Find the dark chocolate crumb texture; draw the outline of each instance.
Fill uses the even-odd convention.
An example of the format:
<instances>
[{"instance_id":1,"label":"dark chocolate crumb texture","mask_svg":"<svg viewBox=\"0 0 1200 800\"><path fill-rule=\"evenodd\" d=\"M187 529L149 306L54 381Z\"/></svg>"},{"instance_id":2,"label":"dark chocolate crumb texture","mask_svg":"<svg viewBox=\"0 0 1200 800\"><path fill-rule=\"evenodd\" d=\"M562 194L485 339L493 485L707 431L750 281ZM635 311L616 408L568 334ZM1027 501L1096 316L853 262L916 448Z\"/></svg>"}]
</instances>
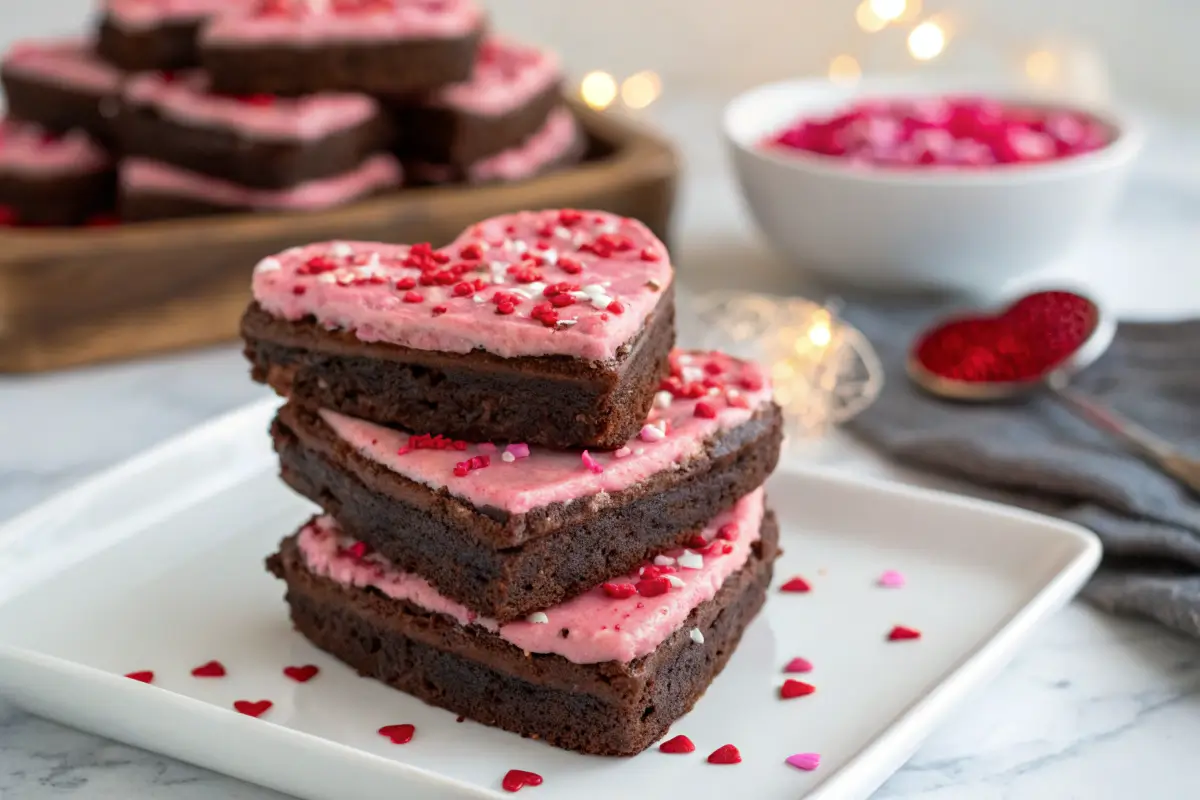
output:
<instances>
[{"instance_id":1,"label":"dark chocolate crumb texture","mask_svg":"<svg viewBox=\"0 0 1200 800\"><path fill-rule=\"evenodd\" d=\"M403 94L428 91L469 78L484 25L484 14L472 0L440 0L426 3L409 0L375 0L359 3L313 3L306 0L253 0L249 14L220 16L205 27L200 44L203 66L211 74L215 90L237 94L304 94L329 91L361 91L376 94Z\"/></svg>"},{"instance_id":2,"label":"dark chocolate crumb texture","mask_svg":"<svg viewBox=\"0 0 1200 800\"><path fill-rule=\"evenodd\" d=\"M479 617L439 594L419 576L403 573L361 543L347 537L329 517L315 518L268 560L270 570L285 581L293 624L307 639L364 674L455 713L564 748L602 755L632 755L644 750L694 705L731 656L742 634L763 604L777 550L778 528L772 515L764 510L762 492L758 490L712 521L704 530L707 552L676 550L630 575L616 578L571 601L504 625Z\"/></svg>"},{"instance_id":3,"label":"dark chocolate crumb texture","mask_svg":"<svg viewBox=\"0 0 1200 800\"><path fill-rule=\"evenodd\" d=\"M438 435L404 433L328 411L314 412L288 403L271 426L285 481L337 519L345 532L372 547L397 567L423 575L443 594L480 614L505 621L570 598L666 549L693 541L698 527L761 485L776 465L781 441L781 415L756 367L719 354L679 352L672 358L675 368L640 433L615 452L555 451L525 444L472 444ZM703 390L703 399L686 395Z\"/></svg>"},{"instance_id":4,"label":"dark chocolate crumb texture","mask_svg":"<svg viewBox=\"0 0 1200 800\"><path fill-rule=\"evenodd\" d=\"M241 325L253 376L308 409L326 408L381 424L475 441L521 442L560 447L618 448L639 432L667 367L674 336L673 273L665 247L642 223L603 212L564 210L509 214L477 223L446 248L333 241L289 250L258 263L253 280L254 300Z\"/></svg>"},{"instance_id":5,"label":"dark chocolate crumb texture","mask_svg":"<svg viewBox=\"0 0 1200 800\"><path fill-rule=\"evenodd\" d=\"M111 144L113 136L112 125L119 101L120 88L124 75L120 70L101 60L89 43L79 39L17 42L5 55L0 69L9 117L38 124L56 134L79 128L102 143Z\"/></svg>"}]
</instances>

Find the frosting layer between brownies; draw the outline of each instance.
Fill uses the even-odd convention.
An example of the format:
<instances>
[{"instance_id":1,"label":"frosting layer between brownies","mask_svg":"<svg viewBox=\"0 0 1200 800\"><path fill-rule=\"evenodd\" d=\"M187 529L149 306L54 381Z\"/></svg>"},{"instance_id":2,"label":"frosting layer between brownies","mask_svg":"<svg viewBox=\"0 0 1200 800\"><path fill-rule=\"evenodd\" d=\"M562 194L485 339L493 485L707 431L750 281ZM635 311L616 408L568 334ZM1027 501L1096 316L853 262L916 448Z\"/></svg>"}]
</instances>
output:
<instances>
[{"instance_id":1,"label":"frosting layer between brownies","mask_svg":"<svg viewBox=\"0 0 1200 800\"><path fill-rule=\"evenodd\" d=\"M381 557L343 535L332 517L320 517L301 530L296 543L309 570L347 587L373 587L390 598L411 602L427 611L448 615L463 625L474 624L496 633L499 637L529 653L553 653L575 663L628 662L651 653L684 624L692 610L715 596L727 578L747 564L753 543L759 539L764 512L764 491L760 488L714 519L703 531L704 546L668 551L661 566L646 565L635 574L620 576L579 596L518 621L498 625L444 596L420 576L398 570Z\"/></svg>"},{"instance_id":2,"label":"frosting layer between brownies","mask_svg":"<svg viewBox=\"0 0 1200 800\"><path fill-rule=\"evenodd\" d=\"M3 118L0 122L0 172L29 177L45 177L89 173L109 168L111 161L106 151L81 131L75 130L61 136L55 135L34 124Z\"/></svg>"},{"instance_id":3,"label":"frosting layer between brownies","mask_svg":"<svg viewBox=\"0 0 1200 800\"><path fill-rule=\"evenodd\" d=\"M295 98L276 97L269 95L239 97L210 93L208 76L198 70L181 73L146 73L132 78L125 87L124 96L128 103L150 107L169 119L185 124L227 128L249 137L310 141L359 125L379 113L379 107L374 99L366 95L350 93L328 93Z\"/></svg>"},{"instance_id":4,"label":"frosting layer between brownies","mask_svg":"<svg viewBox=\"0 0 1200 800\"><path fill-rule=\"evenodd\" d=\"M673 278L666 247L640 222L604 212L555 210L501 215L473 225L446 248L355 242L326 242L295 248L262 260L255 269L252 293L269 314L292 321L311 316L327 328L351 331L360 341L389 343L422 350L462 353L481 350L503 357L562 355L598 361L611 360L640 330Z\"/></svg>"},{"instance_id":5,"label":"frosting layer between brownies","mask_svg":"<svg viewBox=\"0 0 1200 800\"><path fill-rule=\"evenodd\" d=\"M167 24L202 20L219 13L230 13L247 9L252 5L254 0L104 0L103 9L108 20L127 28L149 28Z\"/></svg>"},{"instance_id":6,"label":"frosting layer between brownies","mask_svg":"<svg viewBox=\"0 0 1200 800\"><path fill-rule=\"evenodd\" d=\"M551 52L490 35L480 45L471 78L467 81L448 86L434 93L429 100L430 105L449 108L479 115L501 115L525 104L560 81L561 69L558 57Z\"/></svg>"},{"instance_id":7,"label":"frosting layer between brownies","mask_svg":"<svg viewBox=\"0 0 1200 800\"><path fill-rule=\"evenodd\" d=\"M307 182L282 190L254 189L178 168L156 161L134 158L125 159L120 168L119 180L122 190L136 192L150 192L205 201L215 205L237 208L242 207L269 210L302 210L327 208L400 184L401 170L397 161L389 155L376 155L364 161L358 168L340 175Z\"/></svg>"},{"instance_id":8,"label":"frosting layer between brownies","mask_svg":"<svg viewBox=\"0 0 1200 800\"><path fill-rule=\"evenodd\" d=\"M122 77L122 72L96 56L89 43L80 38L42 41L22 41L15 44L4 57L2 64L4 70L28 78L99 95L113 94L118 90Z\"/></svg>"},{"instance_id":9,"label":"frosting layer between brownies","mask_svg":"<svg viewBox=\"0 0 1200 800\"><path fill-rule=\"evenodd\" d=\"M247 13L230 14L217 17L204 29L203 40L209 43L251 46L264 43L287 43L306 44L342 41L388 41L418 39L455 39L467 36L479 29L483 22L483 13L473 0L329 0L319 3L308 0L256 0Z\"/></svg>"},{"instance_id":10,"label":"frosting layer between brownies","mask_svg":"<svg viewBox=\"0 0 1200 800\"><path fill-rule=\"evenodd\" d=\"M459 498L478 508L491 506L516 515L556 503L581 500L602 505L608 495L631 487L658 473L674 469L704 452L706 443L722 431L741 425L771 403L771 388L761 366L720 353L675 350L671 357L671 372L640 435L616 451L587 453L517 445L470 444L422 435L415 436L327 410L319 414L336 435L364 457L408 479Z\"/></svg>"}]
</instances>

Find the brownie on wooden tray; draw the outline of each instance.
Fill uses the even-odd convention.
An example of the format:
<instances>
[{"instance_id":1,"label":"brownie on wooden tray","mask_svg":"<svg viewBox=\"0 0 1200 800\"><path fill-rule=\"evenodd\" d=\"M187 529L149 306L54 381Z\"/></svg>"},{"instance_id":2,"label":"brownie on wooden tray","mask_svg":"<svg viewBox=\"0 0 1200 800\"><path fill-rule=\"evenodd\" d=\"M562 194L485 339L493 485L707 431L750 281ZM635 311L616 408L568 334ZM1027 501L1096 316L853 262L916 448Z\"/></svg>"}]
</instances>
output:
<instances>
[{"instance_id":1,"label":"brownie on wooden tray","mask_svg":"<svg viewBox=\"0 0 1200 800\"><path fill-rule=\"evenodd\" d=\"M464 166L409 161L404 164L410 185L437 185L457 183L480 184L525 180L576 164L585 155L586 141L573 115L564 105L552 111L542 127L522 143Z\"/></svg>"},{"instance_id":2,"label":"brownie on wooden tray","mask_svg":"<svg viewBox=\"0 0 1200 800\"><path fill-rule=\"evenodd\" d=\"M393 190L399 186L402 172L399 164L389 154L376 154L348 172L302 183L283 189L259 189L238 184L147 159L127 158L120 164L119 185L119 211L125 221L145 221L235 212L268 211L315 211L331 208Z\"/></svg>"},{"instance_id":3,"label":"brownie on wooden tray","mask_svg":"<svg viewBox=\"0 0 1200 800\"><path fill-rule=\"evenodd\" d=\"M104 0L101 7L98 41L98 51L109 62L129 71L166 70L190 67L198 64L197 40L201 29L208 20L217 14L244 13L255 0Z\"/></svg>"},{"instance_id":4,"label":"brownie on wooden tray","mask_svg":"<svg viewBox=\"0 0 1200 800\"><path fill-rule=\"evenodd\" d=\"M19 42L8 51L0 65L0 74L7 99L8 114L14 118L36 123L59 134L78 127L100 142L112 142L111 124L116 112L123 73L98 57L88 43L78 39L61 40Z\"/></svg>"},{"instance_id":5,"label":"brownie on wooden tray","mask_svg":"<svg viewBox=\"0 0 1200 800\"><path fill-rule=\"evenodd\" d=\"M255 189L280 189L351 172L370 155L384 147L386 125L376 101L363 94L324 94L284 99L268 95L240 97L211 93L206 75L197 71L180 73L149 73L133 77L125 87L123 107L117 125L124 154L158 161Z\"/></svg>"},{"instance_id":6,"label":"brownie on wooden tray","mask_svg":"<svg viewBox=\"0 0 1200 800\"><path fill-rule=\"evenodd\" d=\"M91 217L111 211L113 205L115 174L113 164L107 152L79 129L60 136L31 123L0 119L0 225L74 225L84 223Z\"/></svg>"},{"instance_id":7,"label":"brownie on wooden tray","mask_svg":"<svg viewBox=\"0 0 1200 800\"><path fill-rule=\"evenodd\" d=\"M387 103L396 121L400 137L398 152L403 160L447 165L463 169L499 152L517 147L544 128L551 113L561 105L562 74L558 58L549 52L490 35L481 44L470 80L445 87L427 96L390 99Z\"/></svg>"},{"instance_id":8,"label":"brownie on wooden tray","mask_svg":"<svg viewBox=\"0 0 1200 800\"><path fill-rule=\"evenodd\" d=\"M484 24L484 14L472 0L349 0L317 4L304 0L256 0L249 14L221 16L206 27L201 40L202 63L212 76L214 89L237 94L305 94L328 91L361 91L376 94L403 94L428 91L469 77Z\"/></svg>"},{"instance_id":9,"label":"brownie on wooden tray","mask_svg":"<svg viewBox=\"0 0 1200 800\"><path fill-rule=\"evenodd\" d=\"M777 552L778 529L759 489L711 521L701 536L730 546L677 569L644 564L641 577L632 573L519 621L502 624L479 617L440 594L419 576L401 571L344 534L330 517L314 519L268 560L269 569L285 581L293 624L304 637L362 673L457 714L564 748L602 755L633 755L645 749L692 707L730 658L746 628L762 606ZM731 544L717 537L729 525L743 531ZM633 583L655 585L655 590L629 594L612 587L633 589Z\"/></svg>"},{"instance_id":10,"label":"brownie on wooden tray","mask_svg":"<svg viewBox=\"0 0 1200 800\"><path fill-rule=\"evenodd\" d=\"M668 381L679 396L663 390L640 435L613 453L550 450L525 444L472 444L435 435L412 435L328 411L313 412L291 404L284 406L271 428L284 480L336 518L343 529L403 569L421 574L445 595L484 616L507 621L571 597L665 549L691 541L700 526L762 484L777 464L781 439L781 415L757 366L716 353L676 352L675 373ZM705 382L720 389L711 396Z\"/></svg>"},{"instance_id":11,"label":"brownie on wooden tray","mask_svg":"<svg viewBox=\"0 0 1200 800\"><path fill-rule=\"evenodd\" d=\"M526 442L561 447L619 447L640 430L660 382L666 375L674 335L673 274L665 248L642 223L601 212L565 210L508 214L473 225L447 248L338 242L299 247L259 262L253 280L254 300L243 320L242 331L253 376L308 409L326 408L382 424L476 441Z\"/></svg>"}]
</instances>

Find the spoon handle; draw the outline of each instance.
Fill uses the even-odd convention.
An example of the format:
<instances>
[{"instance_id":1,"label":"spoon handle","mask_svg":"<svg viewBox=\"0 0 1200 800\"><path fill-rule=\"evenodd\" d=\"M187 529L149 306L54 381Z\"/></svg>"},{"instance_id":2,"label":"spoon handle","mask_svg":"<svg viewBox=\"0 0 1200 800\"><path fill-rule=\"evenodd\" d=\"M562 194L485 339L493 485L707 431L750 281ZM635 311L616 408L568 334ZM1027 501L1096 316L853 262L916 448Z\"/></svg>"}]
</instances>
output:
<instances>
[{"instance_id":1,"label":"spoon handle","mask_svg":"<svg viewBox=\"0 0 1200 800\"><path fill-rule=\"evenodd\" d=\"M1092 424L1127 443L1146 460L1155 464L1163 471L1195 493L1200 493L1200 461L1184 456L1167 441L1138 424L1102 405L1068 386L1051 383L1051 387L1062 401L1070 408Z\"/></svg>"}]
</instances>

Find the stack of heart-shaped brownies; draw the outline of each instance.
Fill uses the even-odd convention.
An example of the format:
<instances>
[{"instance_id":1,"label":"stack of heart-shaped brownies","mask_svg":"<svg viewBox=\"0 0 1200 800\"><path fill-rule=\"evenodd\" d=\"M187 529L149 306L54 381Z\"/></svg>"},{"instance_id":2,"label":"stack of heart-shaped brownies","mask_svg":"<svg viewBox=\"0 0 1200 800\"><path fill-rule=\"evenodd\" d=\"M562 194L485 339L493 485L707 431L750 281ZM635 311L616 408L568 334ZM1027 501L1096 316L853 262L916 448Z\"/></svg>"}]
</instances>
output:
<instances>
[{"instance_id":1,"label":"stack of heart-shaped brownies","mask_svg":"<svg viewBox=\"0 0 1200 800\"><path fill-rule=\"evenodd\" d=\"M560 63L553 54L487 33L485 15L474 0L101 0L95 37L17 43L0 62L0 73L8 99L8 119L0 124L0 225L70 225L93 222L137 221L228 212L322 210L406 186L451 183L488 183L526 179L580 160L586 143L562 97Z\"/></svg>"},{"instance_id":2,"label":"stack of heart-shaped brownies","mask_svg":"<svg viewBox=\"0 0 1200 800\"><path fill-rule=\"evenodd\" d=\"M692 706L726 662L766 597L779 534L761 487L779 459L782 417L762 368L722 353L674 350L673 272L666 247L638 221L601 212L558 210L507 215L479 222L446 247L328 242L290 249L258 263L243 331L253 375L288 399L271 426L284 481L324 510L285 540L267 565L285 583L294 626L309 640L361 672L456 713L571 750L625 756L642 751Z\"/></svg>"}]
</instances>

